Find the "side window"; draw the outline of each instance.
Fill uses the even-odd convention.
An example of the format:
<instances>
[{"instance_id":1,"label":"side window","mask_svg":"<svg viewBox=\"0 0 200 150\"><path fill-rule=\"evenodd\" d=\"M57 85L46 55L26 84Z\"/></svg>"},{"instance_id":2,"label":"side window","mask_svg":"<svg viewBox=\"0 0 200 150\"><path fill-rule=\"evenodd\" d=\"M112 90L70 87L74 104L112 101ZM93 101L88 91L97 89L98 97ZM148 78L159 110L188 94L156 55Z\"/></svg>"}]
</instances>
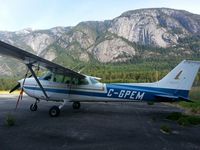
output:
<instances>
[{"instance_id":1,"label":"side window","mask_svg":"<svg viewBox=\"0 0 200 150\"><path fill-rule=\"evenodd\" d=\"M72 79L72 84L77 85L86 85L90 83L86 80L88 79L83 78L85 79L79 79L76 78Z\"/></svg>"},{"instance_id":2,"label":"side window","mask_svg":"<svg viewBox=\"0 0 200 150\"><path fill-rule=\"evenodd\" d=\"M53 78L53 82L56 82L63 83L64 79L64 76L59 74L55 74Z\"/></svg>"},{"instance_id":3,"label":"side window","mask_svg":"<svg viewBox=\"0 0 200 150\"><path fill-rule=\"evenodd\" d=\"M82 79L79 79L78 84L81 85L85 85L89 84L89 83L86 78Z\"/></svg>"},{"instance_id":4,"label":"side window","mask_svg":"<svg viewBox=\"0 0 200 150\"><path fill-rule=\"evenodd\" d=\"M70 84L71 82L71 78L67 76L65 76L63 82L65 84Z\"/></svg>"},{"instance_id":5,"label":"side window","mask_svg":"<svg viewBox=\"0 0 200 150\"><path fill-rule=\"evenodd\" d=\"M42 79L50 81L52 76L52 74L50 73L48 74Z\"/></svg>"}]
</instances>

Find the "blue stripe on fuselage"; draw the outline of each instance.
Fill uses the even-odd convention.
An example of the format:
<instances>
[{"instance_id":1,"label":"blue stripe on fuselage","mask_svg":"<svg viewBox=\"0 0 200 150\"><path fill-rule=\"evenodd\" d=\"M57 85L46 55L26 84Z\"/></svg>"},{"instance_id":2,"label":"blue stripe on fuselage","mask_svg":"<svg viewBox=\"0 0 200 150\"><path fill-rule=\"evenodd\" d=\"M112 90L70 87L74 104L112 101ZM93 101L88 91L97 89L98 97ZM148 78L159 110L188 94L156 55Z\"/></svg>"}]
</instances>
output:
<instances>
[{"instance_id":1,"label":"blue stripe on fuselage","mask_svg":"<svg viewBox=\"0 0 200 150\"><path fill-rule=\"evenodd\" d=\"M80 95L87 96L107 98L121 99L128 100L147 101L156 99L155 98L155 94L170 95L186 97L188 96L188 91L184 90L167 89L163 88L149 87L136 86L130 85L110 84L106 84L107 92L105 90L105 93L94 91L96 90L89 91L79 90L75 90L71 89L70 91L67 89L45 88L44 86L44 88L46 92L50 92L64 94ZM25 86L24 88L26 89L33 90L42 90L38 87L29 87Z\"/></svg>"},{"instance_id":2,"label":"blue stripe on fuselage","mask_svg":"<svg viewBox=\"0 0 200 150\"><path fill-rule=\"evenodd\" d=\"M161 93L166 94L177 96L188 97L189 91L187 90L171 89L165 88L154 87L140 86L125 84L109 84L112 86L118 86L119 88L121 87L126 88L124 87L128 88L142 90L150 92L160 93L161 95Z\"/></svg>"}]
</instances>

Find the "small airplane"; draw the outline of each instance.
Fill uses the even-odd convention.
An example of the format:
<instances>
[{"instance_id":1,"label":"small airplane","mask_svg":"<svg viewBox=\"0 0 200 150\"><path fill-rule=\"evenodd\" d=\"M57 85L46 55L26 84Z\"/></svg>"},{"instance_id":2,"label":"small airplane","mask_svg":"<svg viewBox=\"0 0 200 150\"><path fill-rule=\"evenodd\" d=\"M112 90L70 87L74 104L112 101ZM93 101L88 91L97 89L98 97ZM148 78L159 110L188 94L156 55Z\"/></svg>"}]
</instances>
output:
<instances>
[{"instance_id":1,"label":"small airplane","mask_svg":"<svg viewBox=\"0 0 200 150\"><path fill-rule=\"evenodd\" d=\"M53 117L59 116L60 111L67 102L72 102L73 109L80 109L80 102L139 102L143 101L150 102L168 102L185 101L189 102L189 92L191 89L193 83L200 67L200 61L184 60L179 64L163 78L157 82L149 83L115 83L107 84L99 82L100 78L86 75L72 70L37 56L21 49L0 41L0 54L13 57L19 60L25 64L28 68L24 79L18 80L19 84L10 91L11 92L19 88L21 89L21 91L17 103L16 108L20 99L21 99L24 91L27 95L36 99L35 103L31 104L30 109L32 111L36 111L38 107L38 102L41 100L51 101L62 102L61 105L51 107L49 111L49 115ZM41 77L37 77L33 67L39 67L37 66L45 68L50 71ZM27 76L30 70L31 76Z\"/></svg>"}]
</instances>

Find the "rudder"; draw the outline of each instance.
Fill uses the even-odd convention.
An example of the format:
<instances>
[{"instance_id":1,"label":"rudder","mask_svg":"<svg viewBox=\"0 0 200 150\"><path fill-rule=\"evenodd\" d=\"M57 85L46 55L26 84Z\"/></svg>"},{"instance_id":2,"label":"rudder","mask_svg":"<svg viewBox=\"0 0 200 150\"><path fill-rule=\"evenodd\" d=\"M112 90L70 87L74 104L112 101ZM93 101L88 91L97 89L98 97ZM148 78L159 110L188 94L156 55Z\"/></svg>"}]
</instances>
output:
<instances>
[{"instance_id":1,"label":"rudder","mask_svg":"<svg viewBox=\"0 0 200 150\"><path fill-rule=\"evenodd\" d=\"M200 67L200 61L198 61L184 60L180 63L172 70L163 78L159 81L157 83L158 87L165 88L180 90L185 90L190 91L190 90L192 86L196 76Z\"/></svg>"}]
</instances>

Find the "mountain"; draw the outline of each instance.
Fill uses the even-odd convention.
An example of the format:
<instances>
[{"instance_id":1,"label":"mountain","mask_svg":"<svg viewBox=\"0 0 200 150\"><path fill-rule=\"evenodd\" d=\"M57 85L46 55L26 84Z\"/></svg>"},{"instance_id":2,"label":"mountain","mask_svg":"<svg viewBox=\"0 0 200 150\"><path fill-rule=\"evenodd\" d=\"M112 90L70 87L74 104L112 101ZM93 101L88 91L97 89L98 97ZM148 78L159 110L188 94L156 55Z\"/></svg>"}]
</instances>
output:
<instances>
[{"instance_id":1,"label":"mountain","mask_svg":"<svg viewBox=\"0 0 200 150\"><path fill-rule=\"evenodd\" d=\"M73 27L57 27L45 30L32 30L28 28L23 30L14 32L0 31L0 40L4 41L50 60L55 61L61 64L68 65L74 62L80 61L81 62L98 62L103 63L126 62L136 58L149 59L156 57L200 57L200 15L195 14L182 10L178 10L166 8L152 8L150 9L139 9L125 12L112 20L100 21L92 21L82 22ZM5 63L3 58L0 59L0 64L6 66L6 70L10 70L10 63Z\"/></svg>"}]
</instances>

